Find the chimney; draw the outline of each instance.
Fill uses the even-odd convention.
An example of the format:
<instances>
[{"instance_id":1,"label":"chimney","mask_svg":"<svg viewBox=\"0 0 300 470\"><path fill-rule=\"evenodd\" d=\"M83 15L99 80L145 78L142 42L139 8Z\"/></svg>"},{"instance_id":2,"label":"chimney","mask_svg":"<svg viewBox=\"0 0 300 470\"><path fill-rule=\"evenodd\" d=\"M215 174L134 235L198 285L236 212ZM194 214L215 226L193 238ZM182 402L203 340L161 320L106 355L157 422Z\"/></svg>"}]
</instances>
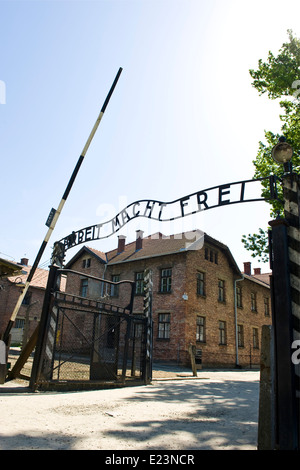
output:
<instances>
[{"instance_id":1,"label":"chimney","mask_svg":"<svg viewBox=\"0 0 300 470\"><path fill-rule=\"evenodd\" d=\"M137 251L141 249L142 249L143 241L143 234L144 232L140 230L137 230L136 233L136 251Z\"/></svg>"},{"instance_id":2,"label":"chimney","mask_svg":"<svg viewBox=\"0 0 300 470\"><path fill-rule=\"evenodd\" d=\"M122 235L118 236L118 253L122 253L125 249L125 245L126 237Z\"/></svg>"},{"instance_id":3,"label":"chimney","mask_svg":"<svg viewBox=\"0 0 300 470\"><path fill-rule=\"evenodd\" d=\"M21 258L20 263L21 265L25 266L29 265L28 264L29 259L25 258Z\"/></svg>"},{"instance_id":4,"label":"chimney","mask_svg":"<svg viewBox=\"0 0 300 470\"><path fill-rule=\"evenodd\" d=\"M260 275L261 273L261 268L254 268L254 275Z\"/></svg>"},{"instance_id":5,"label":"chimney","mask_svg":"<svg viewBox=\"0 0 300 470\"><path fill-rule=\"evenodd\" d=\"M251 262L244 262L244 274L249 275L251 275Z\"/></svg>"}]
</instances>

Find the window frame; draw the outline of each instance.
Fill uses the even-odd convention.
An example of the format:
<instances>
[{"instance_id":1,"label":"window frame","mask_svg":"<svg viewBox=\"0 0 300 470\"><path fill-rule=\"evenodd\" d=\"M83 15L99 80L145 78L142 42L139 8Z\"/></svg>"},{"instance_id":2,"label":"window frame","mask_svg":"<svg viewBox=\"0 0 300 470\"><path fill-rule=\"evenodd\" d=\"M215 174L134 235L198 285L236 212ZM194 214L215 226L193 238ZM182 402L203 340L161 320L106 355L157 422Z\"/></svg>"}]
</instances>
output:
<instances>
[{"instance_id":1,"label":"window frame","mask_svg":"<svg viewBox=\"0 0 300 470\"><path fill-rule=\"evenodd\" d=\"M27 291L22 301L21 305L27 307L31 304L31 302L32 292L28 291Z\"/></svg>"},{"instance_id":2,"label":"window frame","mask_svg":"<svg viewBox=\"0 0 300 470\"><path fill-rule=\"evenodd\" d=\"M111 297L118 297L119 295L119 286L111 285L110 294ZM111 281L114 282L119 282L120 280L120 276L119 274L115 274L111 276Z\"/></svg>"},{"instance_id":3,"label":"window frame","mask_svg":"<svg viewBox=\"0 0 300 470\"><path fill-rule=\"evenodd\" d=\"M251 308L251 312L253 312L257 313L257 296L256 292L251 292L250 295Z\"/></svg>"},{"instance_id":4,"label":"window frame","mask_svg":"<svg viewBox=\"0 0 300 470\"><path fill-rule=\"evenodd\" d=\"M259 329L256 327L252 327L252 339L253 349L259 349Z\"/></svg>"},{"instance_id":5,"label":"window frame","mask_svg":"<svg viewBox=\"0 0 300 470\"><path fill-rule=\"evenodd\" d=\"M86 258L82 260L82 267L83 269L90 268L91 266L91 258Z\"/></svg>"},{"instance_id":6,"label":"window frame","mask_svg":"<svg viewBox=\"0 0 300 470\"><path fill-rule=\"evenodd\" d=\"M220 320L219 321L219 345L227 345L227 332L226 321Z\"/></svg>"},{"instance_id":7,"label":"window frame","mask_svg":"<svg viewBox=\"0 0 300 470\"><path fill-rule=\"evenodd\" d=\"M138 272L135 272L135 295L143 295L144 293L144 272L142 271ZM142 277L139 277L140 276Z\"/></svg>"},{"instance_id":8,"label":"window frame","mask_svg":"<svg viewBox=\"0 0 300 470\"><path fill-rule=\"evenodd\" d=\"M202 271L197 271L196 280L196 292L198 296L206 297L206 273ZM201 277L202 275L202 279Z\"/></svg>"},{"instance_id":9,"label":"window frame","mask_svg":"<svg viewBox=\"0 0 300 470\"><path fill-rule=\"evenodd\" d=\"M88 278L82 278L80 284L80 296L86 298L87 298L88 290Z\"/></svg>"},{"instance_id":10,"label":"window frame","mask_svg":"<svg viewBox=\"0 0 300 470\"><path fill-rule=\"evenodd\" d=\"M205 316L197 315L196 320L196 342L199 343L206 343L206 318Z\"/></svg>"},{"instance_id":11,"label":"window frame","mask_svg":"<svg viewBox=\"0 0 300 470\"><path fill-rule=\"evenodd\" d=\"M270 306L269 297L264 297L264 315L267 317L271 316L270 315Z\"/></svg>"},{"instance_id":12,"label":"window frame","mask_svg":"<svg viewBox=\"0 0 300 470\"><path fill-rule=\"evenodd\" d=\"M237 327L237 335L238 347L242 348L243 346L244 348L244 326L240 324L238 324Z\"/></svg>"},{"instance_id":13,"label":"window frame","mask_svg":"<svg viewBox=\"0 0 300 470\"><path fill-rule=\"evenodd\" d=\"M226 301L226 295L225 286L226 284L224 280L220 279L218 279L218 302L225 303Z\"/></svg>"},{"instance_id":14,"label":"window frame","mask_svg":"<svg viewBox=\"0 0 300 470\"><path fill-rule=\"evenodd\" d=\"M243 290L242 286L236 286L236 300L237 308L243 308Z\"/></svg>"},{"instance_id":15,"label":"window frame","mask_svg":"<svg viewBox=\"0 0 300 470\"><path fill-rule=\"evenodd\" d=\"M160 288L159 292L164 294L168 294L172 292L172 268L162 268L160 271ZM162 274L165 272L167 274Z\"/></svg>"},{"instance_id":16,"label":"window frame","mask_svg":"<svg viewBox=\"0 0 300 470\"><path fill-rule=\"evenodd\" d=\"M16 318L15 323L13 327L13 328L18 329L24 329L25 327L25 318Z\"/></svg>"},{"instance_id":17,"label":"window frame","mask_svg":"<svg viewBox=\"0 0 300 470\"><path fill-rule=\"evenodd\" d=\"M207 246L204 249L204 256L205 260L206 260L217 265L219 264L218 261L218 251Z\"/></svg>"},{"instance_id":18,"label":"window frame","mask_svg":"<svg viewBox=\"0 0 300 470\"><path fill-rule=\"evenodd\" d=\"M170 340L171 322L171 314L169 313L158 313L158 322L157 339L160 340Z\"/></svg>"}]
</instances>

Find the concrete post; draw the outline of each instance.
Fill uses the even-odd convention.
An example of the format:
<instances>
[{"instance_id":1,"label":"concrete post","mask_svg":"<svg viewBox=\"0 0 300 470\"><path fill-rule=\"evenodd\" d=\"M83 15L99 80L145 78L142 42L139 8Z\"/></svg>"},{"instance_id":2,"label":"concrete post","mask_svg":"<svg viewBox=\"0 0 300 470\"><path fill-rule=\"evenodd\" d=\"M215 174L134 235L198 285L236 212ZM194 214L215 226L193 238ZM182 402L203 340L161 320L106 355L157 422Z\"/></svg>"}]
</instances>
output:
<instances>
[{"instance_id":1,"label":"concrete post","mask_svg":"<svg viewBox=\"0 0 300 470\"><path fill-rule=\"evenodd\" d=\"M276 426L275 405L275 383L274 370L275 366L274 349L274 339L272 326L266 325L262 326L261 347L260 378L259 410L258 429L258 450L275 450L275 430Z\"/></svg>"}]
</instances>

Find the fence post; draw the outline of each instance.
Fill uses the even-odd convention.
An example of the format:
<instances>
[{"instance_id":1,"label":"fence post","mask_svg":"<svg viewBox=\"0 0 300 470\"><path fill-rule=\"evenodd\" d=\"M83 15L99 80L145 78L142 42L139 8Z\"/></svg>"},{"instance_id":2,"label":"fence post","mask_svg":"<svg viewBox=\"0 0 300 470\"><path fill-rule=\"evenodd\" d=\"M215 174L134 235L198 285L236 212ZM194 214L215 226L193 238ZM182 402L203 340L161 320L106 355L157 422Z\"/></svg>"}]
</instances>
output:
<instances>
[{"instance_id":1,"label":"fence post","mask_svg":"<svg viewBox=\"0 0 300 470\"><path fill-rule=\"evenodd\" d=\"M57 277L58 266L51 265L48 277L48 280L45 293L43 306L39 326L38 335L31 375L29 387L35 391L38 378L40 374L42 364L41 360L45 346L46 334L50 316L50 310L52 295L55 289L55 284Z\"/></svg>"},{"instance_id":2,"label":"fence post","mask_svg":"<svg viewBox=\"0 0 300 470\"><path fill-rule=\"evenodd\" d=\"M153 356L152 358L153 342L152 333L153 329L152 314L152 291L153 287L152 276L152 270L146 269L144 272L144 314L147 320L146 327L146 345L145 364L143 373L145 384L151 382L152 378L152 364Z\"/></svg>"},{"instance_id":3,"label":"fence post","mask_svg":"<svg viewBox=\"0 0 300 470\"><path fill-rule=\"evenodd\" d=\"M261 348L260 371L260 381L259 404L258 436L258 450L274 450L275 446L275 408L274 404L275 398L274 391L275 393L275 386L274 381L275 377L274 370L275 365L274 360L274 338L273 327L269 325L263 325L261 336Z\"/></svg>"},{"instance_id":4,"label":"fence post","mask_svg":"<svg viewBox=\"0 0 300 470\"><path fill-rule=\"evenodd\" d=\"M289 265L289 274L291 294L292 334L293 341L300 341L300 175L288 172L284 175L283 180L284 212L285 218L288 223L287 231L288 243ZM295 377L295 386L297 411L298 449L300 449L300 364L298 360L298 363L292 363ZM293 351L292 349L291 356Z\"/></svg>"},{"instance_id":5,"label":"fence post","mask_svg":"<svg viewBox=\"0 0 300 470\"><path fill-rule=\"evenodd\" d=\"M270 241L270 253L272 273L271 280L272 312L272 320L274 331L274 349L276 370L275 381L276 443L276 447L280 450L296 450L298 446L297 427L298 416L296 402L295 373L291 358L291 348L293 335L292 330L292 308L289 264L288 241L287 231L288 223L285 219L277 219L270 222L272 230Z\"/></svg>"}]
</instances>

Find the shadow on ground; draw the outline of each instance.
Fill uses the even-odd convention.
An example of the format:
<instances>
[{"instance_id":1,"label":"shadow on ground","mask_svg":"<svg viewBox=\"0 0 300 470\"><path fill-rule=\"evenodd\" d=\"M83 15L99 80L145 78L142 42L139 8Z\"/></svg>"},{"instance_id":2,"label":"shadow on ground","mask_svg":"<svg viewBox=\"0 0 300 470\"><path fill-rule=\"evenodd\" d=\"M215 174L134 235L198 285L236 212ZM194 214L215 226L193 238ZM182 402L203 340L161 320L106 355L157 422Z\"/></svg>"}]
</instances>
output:
<instances>
[{"instance_id":1,"label":"shadow on ground","mask_svg":"<svg viewBox=\"0 0 300 470\"><path fill-rule=\"evenodd\" d=\"M258 402L259 392L259 380L207 380L199 378L195 380L180 380L155 382L153 385L131 388L129 394L127 389L110 390L110 399L114 404L114 412L110 414L103 412L109 405L109 401L101 402L101 392L88 392L97 394L97 402L85 405L86 429L73 428L72 433L66 434L64 424L60 432L48 432L35 431L34 416L30 431L8 435L1 433L0 448L4 450L39 449L60 450L83 449L170 450L174 449L197 450L255 450L257 443ZM82 404L73 404L72 413L58 404L48 411L53 418L53 412L70 426L72 416L78 416L82 411ZM18 390L11 388L0 394L0 396L15 395L22 392L22 386ZM91 432L92 420L97 423ZM28 393L28 400L34 394Z\"/></svg>"},{"instance_id":2,"label":"shadow on ground","mask_svg":"<svg viewBox=\"0 0 300 470\"><path fill-rule=\"evenodd\" d=\"M119 440L126 436L127 441L136 442L147 441L149 448L153 448L150 441L155 440L155 449L174 449L174 442L185 442L184 449L215 449L219 448L242 449L256 448L257 442L257 434L259 381L251 382L228 381L220 383L212 383L206 384L202 382L200 386L198 381L181 383L175 382L162 384L151 392L151 396L143 390L139 391L130 399L136 402L145 402L152 408L153 418L145 420L132 418L131 420L123 423L124 428L120 430L111 429L105 432ZM156 403L164 403L166 411L159 417L156 412ZM191 405L186 412L181 410L186 408L187 403ZM172 408L167 407L171 404Z\"/></svg>"}]
</instances>

